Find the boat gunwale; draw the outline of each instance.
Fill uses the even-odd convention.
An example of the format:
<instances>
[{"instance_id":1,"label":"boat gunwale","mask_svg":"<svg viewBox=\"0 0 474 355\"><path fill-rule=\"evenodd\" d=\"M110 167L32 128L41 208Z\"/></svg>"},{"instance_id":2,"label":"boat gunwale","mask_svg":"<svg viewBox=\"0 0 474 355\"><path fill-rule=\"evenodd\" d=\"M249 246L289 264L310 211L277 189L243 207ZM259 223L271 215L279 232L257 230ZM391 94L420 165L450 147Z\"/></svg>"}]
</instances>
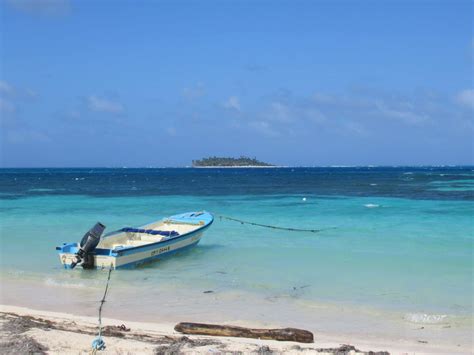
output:
<instances>
[{"instance_id":1,"label":"boat gunwale","mask_svg":"<svg viewBox=\"0 0 474 355\"><path fill-rule=\"evenodd\" d=\"M208 223L201 226L196 229L172 238L161 240L157 242L154 242L137 246L129 247L117 250L118 249L102 248L98 248L95 250L109 250L109 256L116 256L112 254L116 254L119 256L124 253L130 251L136 251L137 249L144 248L157 245L163 243L171 242L186 237L188 237L211 226L214 221L214 217L210 213L206 212L211 216L211 220ZM114 231L110 233L115 233ZM126 233L125 231L121 233ZM109 234L109 236L111 235L113 234ZM120 231L115 231L118 232Z\"/></svg>"}]
</instances>

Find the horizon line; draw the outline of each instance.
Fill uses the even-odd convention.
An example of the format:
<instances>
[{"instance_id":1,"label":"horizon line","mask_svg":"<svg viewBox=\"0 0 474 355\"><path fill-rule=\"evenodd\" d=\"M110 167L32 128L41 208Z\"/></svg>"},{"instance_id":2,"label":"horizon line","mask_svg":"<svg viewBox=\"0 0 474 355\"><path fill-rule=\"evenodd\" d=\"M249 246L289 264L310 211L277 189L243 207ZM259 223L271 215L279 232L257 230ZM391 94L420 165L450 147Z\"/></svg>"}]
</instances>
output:
<instances>
[{"instance_id":1,"label":"horizon line","mask_svg":"<svg viewBox=\"0 0 474 355\"><path fill-rule=\"evenodd\" d=\"M191 166L112 166L42 166L34 167L22 166L0 167L0 170L13 169L192 169L215 168L247 168L251 169L256 168L263 169L268 168L270 169L281 168L285 169L290 168L388 168L395 168L404 167L411 168L434 167L474 167L474 163L469 164L422 164L406 165L402 164L398 165L376 165L372 164L362 165L346 165L342 164L330 165L283 165L261 166L197 166L199 167Z\"/></svg>"}]
</instances>

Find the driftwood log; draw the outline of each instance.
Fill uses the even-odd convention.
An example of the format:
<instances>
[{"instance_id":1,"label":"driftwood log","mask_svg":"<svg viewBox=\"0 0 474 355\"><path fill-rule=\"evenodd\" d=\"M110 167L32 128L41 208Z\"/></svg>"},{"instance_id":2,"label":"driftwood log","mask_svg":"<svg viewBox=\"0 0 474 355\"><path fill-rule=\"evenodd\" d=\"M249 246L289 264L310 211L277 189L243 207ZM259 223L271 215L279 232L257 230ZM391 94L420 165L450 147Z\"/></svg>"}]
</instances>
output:
<instances>
[{"instance_id":1,"label":"driftwood log","mask_svg":"<svg viewBox=\"0 0 474 355\"><path fill-rule=\"evenodd\" d=\"M215 336L236 337L252 338L283 341L291 341L305 343L313 343L314 339L313 334L306 330L292 328L276 329L255 329L235 326L208 324L183 322L176 325L174 329L178 332L186 334L205 335Z\"/></svg>"}]
</instances>

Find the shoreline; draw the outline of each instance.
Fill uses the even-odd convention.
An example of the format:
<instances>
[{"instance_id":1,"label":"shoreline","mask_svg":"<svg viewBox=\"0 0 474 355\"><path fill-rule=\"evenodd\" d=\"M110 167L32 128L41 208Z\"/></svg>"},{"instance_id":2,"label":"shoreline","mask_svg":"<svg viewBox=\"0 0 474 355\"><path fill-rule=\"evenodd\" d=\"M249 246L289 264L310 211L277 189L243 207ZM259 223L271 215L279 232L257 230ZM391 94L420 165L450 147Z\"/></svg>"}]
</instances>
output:
<instances>
[{"instance_id":1,"label":"shoreline","mask_svg":"<svg viewBox=\"0 0 474 355\"><path fill-rule=\"evenodd\" d=\"M218 169L227 168L289 168L289 166L278 166L274 165L268 166L256 166L250 165L248 166L192 166L189 168L206 168L204 169L213 168L220 168Z\"/></svg>"},{"instance_id":2,"label":"shoreline","mask_svg":"<svg viewBox=\"0 0 474 355\"><path fill-rule=\"evenodd\" d=\"M429 324L403 323L383 315L358 313L342 306L331 310L321 307L298 309L295 304L273 300L264 303L248 294L240 294L236 297L221 293L205 294L192 289L186 290L186 297L176 291L161 289L154 301L144 307L130 302L129 290L115 284L102 312L104 325L117 327L122 324L133 330L133 337L119 337L105 338L109 350L115 353L139 352L147 354L154 353L158 343L162 346L176 346L184 353L222 352L239 351L246 353L258 353L260 348L265 347L276 353L314 353L322 349L337 349L344 345L350 345L362 351L387 351L394 354L407 353L467 354L474 351L469 329L457 329L454 324ZM12 282L4 279L2 283L0 311L4 319L11 312L16 317L39 317L48 322L59 322L54 330L34 329L24 334L38 343L48 347L52 353L69 352L86 352L95 336L90 329L97 329L98 301L102 292L102 287L66 287L45 285L17 280ZM184 336L174 331L174 326L180 322L193 322L241 326L255 328L297 328L311 331L314 335L315 342L310 344L241 338L186 336L192 342L179 340ZM73 322L90 330L87 335L75 328L67 332L62 328ZM258 303L259 315L244 308ZM147 337L157 335L173 339L154 339L151 343ZM67 345L72 336L71 348L60 348ZM201 345L210 339L216 344ZM271 315L279 309L279 316ZM309 311L310 317L305 316Z\"/></svg>"},{"instance_id":3,"label":"shoreline","mask_svg":"<svg viewBox=\"0 0 474 355\"><path fill-rule=\"evenodd\" d=\"M381 339L377 341L316 333L314 343L308 344L283 341L196 335L184 335L174 331L174 324L163 322L139 322L110 318L102 318L104 339L108 353L137 353L150 354L175 352L180 353L239 352L265 354L279 353L292 354L316 353L323 354L359 354L370 353L376 355L395 354L412 352L445 354L465 351L430 345L426 343L410 344L404 341ZM97 318L73 314L38 310L24 307L0 305L0 319L3 335L0 344L0 350L20 350L10 347L30 345L40 353L88 353L97 334ZM21 340L22 345L11 340L13 336ZM8 332L8 339L4 339Z\"/></svg>"}]
</instances>

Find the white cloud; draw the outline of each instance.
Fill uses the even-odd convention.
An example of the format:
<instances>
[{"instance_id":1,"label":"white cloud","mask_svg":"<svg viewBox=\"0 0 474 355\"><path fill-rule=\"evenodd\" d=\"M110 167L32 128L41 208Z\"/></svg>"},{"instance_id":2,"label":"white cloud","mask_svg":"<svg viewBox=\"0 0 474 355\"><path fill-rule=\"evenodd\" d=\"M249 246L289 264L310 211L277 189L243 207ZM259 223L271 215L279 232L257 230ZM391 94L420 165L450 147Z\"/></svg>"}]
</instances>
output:
<instances>
[{"instance_id":1,"label":"white cloud","mask_svg":"<svg viewBox=\"0 0 474 355\"><path fill-rule=\"evenodd\" d=\"M386 104L382 102L378 102L376 105L378 112L384 116L402 121L408 124L420 124L430 119L426 114L420 113L416 113L412 111L402 109L394 108L389 108Z\"/></svg>"},{"instance_id":2,"label":"white cloud","mask_svg":"<svg viewBox=\"0 0 474 355\"><path fill-rule=\"evenodd\" d=\"M28 98L35 99L38 97L38 93L35 91L31 89L26 89L25 92L25 94Z\"/></svg>"},{"instance_id":3,"label":"white cloud","mask_svg":"<svg viewBox=\"0 0 474 355\"><path fill-rule=\"evenodd\" d=\"M14 93L14 87L5 81L1 80L0 83L0 92L1 94L10 95Z\"/></svg>"},{"instance_id":4,"label":"white cloud","mask_svg":"<svg viewBox=\"0 0 474 355\"><path fill-rule=\"evenodd\" d=\"M336 98L330 95L318 92L312 95L312 100L318 103L329 104L335 103L337 100Z\"/></svg>"},{"instance_id":5,"label":"white cloud","mask_svg":"<svg viewBox=\"0 0 474 355\"><path fill-rule=\"evenodd\" d=\"M311 122L316 123L321 123L326 121L326 116L318 109L312 105L308 105L307 103L299 104L288 104L280 102L272 102L269 108L263 115L267 121L271 121L283 123L291 123L299 121Z\"/></svg>"},{"instance_id":6,"label":"white cloud","mask_svg":"<svg viewBox=\"0 0 474 355\"><path fill-rule=\"evenodd\" d=\"M88 108L92 111L99 112L104 112L116 114L124 113L124 107L121 103L102 98L95 96L89 96L87 99L87 104Z\"/></svg>"},{"instance_id":7,"label":"white cloud","mask_svg":"<svg viewBox=\"0 0 474 355\"><path fill-rule=\"evenodd\" d=\"M28 129L23 129L19 130L14 130L8 131L6 137L8 142L14 144L18 144L28 142L38 142L43 143L51 141L51 138L46 134L42 132L34 130Z\"/></svg>"},{"instance_id":8,"label":"white cloud","mask_svg":"<svg viewBox=\"0 0 474 355\"><path fill-rule=\"evenodd\" d=\"M0 112L11 113L12 113L16 111L16 107L10 102L0 97Z\"/></svg>"},{"instance_id":9,"label":"white cloud","mask_svg":"<svg viewBox=\"0 0 474 355\"><path fill-rule=\"evenodd\" d=\"M249 126L260 133L270 137L276 137L280 135L280 133L274 129L272 127L268 122L264 121L253 121L249 123Z\"/></svg>"},{"instance_id":10,"label":"white cloud","mask_svg":"<svg viewBox=\"0 0 474 355\"><path fill-rule=\"evenodd\" d=\"M322 123L326 121L327 119L325 115L319 110L314 108L304 108L306 109L302 110L302 115L306 120L311 121L317 123Z\"/></svg>"},{"instance_id":11,"label":"white cloud","mask_svg":"<svg viewBox=\"0 0 474 355\"><path fill-rule=\"evenodd\" d=\"M321 106L326 106L324 107L333 106L342 107L354 109L360 109L373 107L376 102L375 98L369 97L363 97L359 95L345 95L327 94L318 92L311 95L311 101Z\"/></svg>"},{"instance_id":12,"label":"white cloud","mask_svg":"<svg viewBox=\"0 0 474 355\"><path fill-rule=\"evenodd\" d=\"M34 15L59 16L63 16L69 14L71 10L71 4L69 0L7 0L7 3L13 8L19 11L27 13Z\"/></svg>"},{"instance_id":13,"label":"white cloud","mask_svg":"<svg viewBox=\"0 0 474 355\"><path fill-rule=\"evenodd\" d=\"M280 102L272 102L270 105L270 110L267 115L268 115L268 118L274 120L282 122L290 122L294 120L291 110L287 105Z\"/></svg>"},{"instance_id":14,"label":"white cloud","mask_svg":"<svg viewBox=\"0 0 474 355\"><path fill-rule=\"evenodd\" d=\"M16 101L20 100L31 99L35 99L38 97L38 93L35 91L29 88L25 89L16 87L9 83L3 80L0 80L0 95L5 96L3 97L7 96L11 99Z\"/></svg>"},{"instance_id":15,"label":"white cloud","mask_svg":"<svg viewBox=\"0 0 474 355\"><path fill-rule=\"evenodd\" d=\"M237 96L231 96L224 102L223 106L228 109L232 109L237 111L241 111L241 107L239 99Z\"/></svg>"},{"instance_id":16,"label":"white cloud","mask_svg":"<svg viewBox=\"0 0 474 355\"><path fill-rule=\"evenodd\" d=\"M409 125L420 125L429 122L431 118L429 113L434 110L433 106L427 97L421 98L416 98L417 102L412 102L413 97L403 98L393 94L389 95L358 94L348 95L330 95L322 93L314 93L311 98L312 102L316 103L321 110L329 115L334 115L343 114L346 116L373 116L375 115L390 119L397 120Z\"/></svg>"},{"instance_id":17,"label":"white cloud","mask_svg":"<svg viewBox=\"0 0 474 355\"><path fill-rule=\"evenodd\" d=\"M201 97L205 95L206 93L203 83L199 83L195 86L190 88L184 88L182 91L182 96L189 100L193 100Z\"/></svg>"},{"instance_id":18,"label":"white cloud","mask_svg":"<svg viewBox=\"0 0 474 355\"><path fill-rule=\"evenodd\" d=\"M344 128L351 133L354 133L360 136L367 136L369 133L366 128L359 124L359 123L351 121L349 121L343 124L343 128Z\"/></svg>"},{"instance_id":19,"label":"white cloud","mask_svg":"<svg viewBox=\"0 0 474 355\"><path fill-rule=\"evenodd\" d=\"M461 91L456 97L456 101L460 104L464 106L466 106L470 108L474 108L474 90L472 89L468 89Z\"/></svg>"}]
</instances>

